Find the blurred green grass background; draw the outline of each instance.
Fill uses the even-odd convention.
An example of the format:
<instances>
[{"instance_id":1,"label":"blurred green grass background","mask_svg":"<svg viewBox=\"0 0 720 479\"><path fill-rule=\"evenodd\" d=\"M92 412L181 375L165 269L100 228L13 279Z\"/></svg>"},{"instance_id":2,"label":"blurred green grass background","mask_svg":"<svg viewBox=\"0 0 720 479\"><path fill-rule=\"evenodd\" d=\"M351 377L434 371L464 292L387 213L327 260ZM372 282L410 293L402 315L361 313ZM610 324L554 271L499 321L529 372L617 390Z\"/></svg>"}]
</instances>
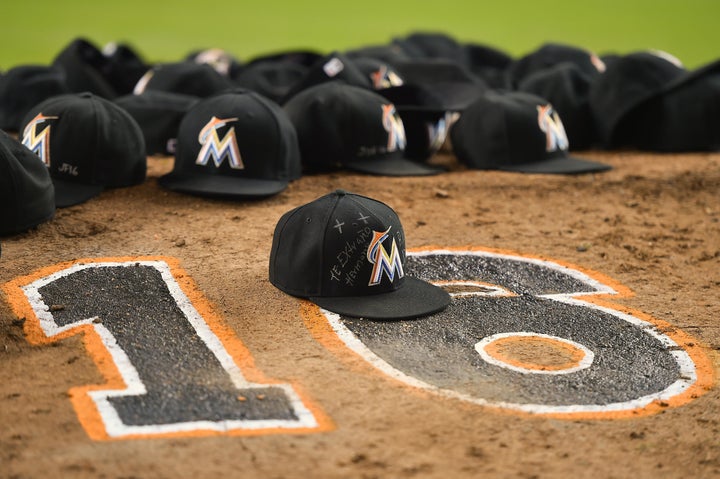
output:
<instances>
[{"instance_id":1,"label":"blurred green grass background","mask_svg":"<svg viewBox=\"0 0 720 479\"><path fill-rule=\"evenodd\" d=\"M362 1L303 0L213 2L193 0L118 0L114 1L39 0L32 2L5 2L2 9L4 21L0 33L0 70L22 64L48 64L61 49L77 36L85 37L100 47L113 40L131 44L148 62L179 60L191 51L213 47L226 49L242 60L261 54L296 48L309 48L324 52L382 43L415 31L444 32L459 40L487 44L518 57L549 41L581 46L599 53L622 53L651 48L664 50L678 57L688 67L697 67L720 57L720 1L716 0L552 0L536 1L428 0Z\"/></svg>"}]
</instances>

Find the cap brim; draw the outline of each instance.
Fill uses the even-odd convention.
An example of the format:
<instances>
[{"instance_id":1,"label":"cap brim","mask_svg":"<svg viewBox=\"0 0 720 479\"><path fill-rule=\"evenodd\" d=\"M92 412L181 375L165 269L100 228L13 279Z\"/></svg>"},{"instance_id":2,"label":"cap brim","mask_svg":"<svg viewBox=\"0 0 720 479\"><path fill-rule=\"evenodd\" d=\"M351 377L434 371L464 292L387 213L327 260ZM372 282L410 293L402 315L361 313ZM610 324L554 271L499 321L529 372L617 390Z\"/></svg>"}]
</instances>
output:
<instances>
[{"instance_id":1,"label":"cap brim","mask_svg":"<svg viewBox=\"0 0 720 479\"><path fill-rule=\"evenodd\" d=\"M443 289L419 279L405 276L403 286L392 292L370 295L351 297L313 297L307 298L324 309L339 314L351 317L392 320L409 319L429 315L443 310L450 302L450 295Z\"/></svg>"},{"instance_id":2,"label":"cap brim","mask_svg":"<svg viewBox=\"0 0 720 479\"><path fill-rule=\"evenodd\" d=\"M90 185L65 181L56 178L52 178L55 194L55 207L62 208L71 206L86 202L90 199L97 196L105 190L105 187L101 185Z\"/></svg>"},{"instance_id":3,"label":"cap brim","mask_svg":"<svg viewBox=\"0 0 720 479\"><path fill-rule=\"evenodd\" d=\"M286 189L289 181L255 179L226 176L200 176L178 175L171 173L158 178L159 185L174 191L201 196L231 198L260 198L274 195Z\"/></svg>"},{"instance_id":4,"label":"cap brim","mask_svg":"<svg viewBox=\"0 0 720 479\"><path fill-rule=\"evenodd\" d=\"M588 160L571 157L558 157L536 162L521 164L498 165L497 169L504 171L531 173L558 174L576 174L605 171L612 169L612 166L606 164Z\"/></svg>"},{"instance_id":5,"label":"cap brim","mask_svg":"<svg viewBox=\"0 0 720 479\"><path fill-rule=\"evenodd\" d=\"M395 156L382 158L366 159L362 161L350 162L345 163L342 165L348 169L360 172L383 176L425 176L438 174L444 171L443 169L413 161L403 157Z\"/></svg>"}]
</instances>

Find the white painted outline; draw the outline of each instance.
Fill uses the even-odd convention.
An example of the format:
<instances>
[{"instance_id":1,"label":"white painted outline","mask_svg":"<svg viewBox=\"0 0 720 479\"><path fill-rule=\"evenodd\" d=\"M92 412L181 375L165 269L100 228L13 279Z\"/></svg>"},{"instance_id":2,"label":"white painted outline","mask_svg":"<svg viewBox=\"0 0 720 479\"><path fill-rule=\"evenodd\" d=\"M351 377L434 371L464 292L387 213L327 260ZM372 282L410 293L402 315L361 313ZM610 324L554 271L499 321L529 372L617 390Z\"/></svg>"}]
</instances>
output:
<instances>
[{"instance_id":1,"label":"white painted outline","mask_svg":"<svg viewBox=\"0 0 720 479\"><path fill-rule=\"evenodd\" d=\"M476 350L482 359L491 364L525 374L558 375L573 373L587 368L591 366L594 359L594 353L582 344L564 338L540 333L524 332L514 332L510 333L500 333L486 337L474 345ZM492 356L486 351L486 347L498 340L515 337L538 337L553 340L567 344L583 352L584 356L576 366L564 369L546 370L524 368L504 362Z\"/></svg>"},{"instance_id":2,"label":"white painted outline","mask_svg":"<svg viewBox=\"0 0 720 479\"><path fill-rule=\"evenodd\" d=\"M592 287L596 291L564 294L539 295L539 297L598 310L610 314L639 327L643 332L659 340L668 350L679 366L679 379L661 391L631 400L601 405L559 405L527 404L488 400L452 390L437 387L406 374L392 366L369 349L347 328L343 325L338 314L319 308L332 328L345 345L387 376L411 386L423 389L445 397L457 399L484 406L536 414L568 414L630 411L644 408L655 401L666 401L682 393L692 386L698 380L695 364L687 353L678 344L658 330L656 326L631 315L612 309L575 299L576 296L618 294L614 289L577 270L550 261L484 251L457 251L440 249L431 251L407 252L408 256L450 255L455 256L480 256L502 258L536 264L564 273Z\"/></svg>"},{"instance_id":3,"label":"white painted outline","mask_svg":"<svg viewBox=\"0 0 720 479\"><path fill-rule=\"evenodd\" d=\"M22 289L37 317L43 331L47 337L52 337L87 323L94 329L112 358L126 386L125 390L95 390L87 392L95 403L108 436L115 438L132 435L150 435L194 431L215 431L279 429L318 428L318 422L313 414L304 404L291 385L274 383L262 384L247 381L237 364L183 291L175 279L168 264L163 261L141 261L78 263L28 284ZM284 391L298 420L245 420L193 421L156 425L125 425L108 399L113 397L134 396L146 394L146 388L124 350L120 348L109 330L101 324L92 322L95 318L87 318L62 327L56 324L48 306L44 302L39 292L40 288L63 277L84 269L110 267L131 267L137 265L149 266L159 271L172 296L197 334L217 359L228 374L233 384L239 389L278 388Z\"/></svg>"}]
</instances>

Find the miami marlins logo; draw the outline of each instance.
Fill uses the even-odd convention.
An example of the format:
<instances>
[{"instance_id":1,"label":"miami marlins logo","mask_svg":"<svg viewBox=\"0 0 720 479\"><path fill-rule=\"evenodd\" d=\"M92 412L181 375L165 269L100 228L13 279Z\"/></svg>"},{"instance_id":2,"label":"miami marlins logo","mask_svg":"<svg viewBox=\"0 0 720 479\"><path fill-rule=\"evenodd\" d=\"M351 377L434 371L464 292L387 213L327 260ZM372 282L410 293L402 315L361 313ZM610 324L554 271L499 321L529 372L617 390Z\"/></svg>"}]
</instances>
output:
<instances>
[{"instance_id":1,"label":"miami marlins logo","mask_svg":"<svg viewBox=\"0 0 720 479\"><path fill-rule=\"evenodd\" d=\"M396 112L395 106L392 104L382 104L383 118L383 126L388 133L388 138L387 151L391 152L398 150L404 150L406 145L406 139L404 127L402 121Z\"/></svg>"},{"instance_id":2,"label":"miami marlins logo","mask_svg":"<svg viewBox=\"0 0 720 479\"><path fill-rule=\"evenodd\" d=\"M373 83L375 89L389 88L390 87L403 85L402 79L394 72L388 69L388 67L384 65L381 65L378 70L371 73L370 77Z\"/></svg>"},{"instance_id":3,"label":"miami marlins logo","mask_svg":"<svg viewBox=\"0 0 720 479\"><path fill-rule=\"evenodd\" d=\"M398 249L394 237L393 239L390 253L387 252L382 244L385 239L389 236L390 226L386 231L382 232L373 231L373 238L368 246L367 255L368 261L374 265L368 285L372 286L380 284L384 272L390 281L394 281L396 271L399 278L403 278L404 274L400 253Z\"/></svg>"},{"instance_id":4,"label":"miami marlins logo","mask_svg":"<svg viewBox=\"0 0 720 479\"><path fill-rule=\"evenodd\" d=\"M31 120L25 128L23 132L22 144L38 155L47 166L50 166L50 148L49 150L50 140L51 124L48 120L53 120L59 118L56 116L45 116L40 112L36 117ZM48 124L39 132L38 127L46 122Z\"/></svg>"},{"instance_id":5,"label":"miami marlins logo","mask_svg":"<svg viewBox=\"0 0 720 479\"><path fill-rule=\"evenodd\" d=\"M567 150L569 147L569 142L564 127L560 118L550 105L537 105L538 117L538 122L540 130L546 134L546 151L551 152L559 150Z\"/></svg>"},{"instance_id":6,"label":"miami marlins logo","mask_svg":"<svg viewBox=\"0 0 720 479\"><path fill-rule=\"evenodd\" d=\"M230 128L221 141L216 130L222 127L228 123L237 120L237 118L220 119L213 116L200 132L198 140L202 147L199 152L196 160L196 164L201 165L206 165L212 156L215 167L219 167L227 156L229 164L232 169L244 169L244 166L237 143L234 127Z\"/></svg>"}]
</instances>

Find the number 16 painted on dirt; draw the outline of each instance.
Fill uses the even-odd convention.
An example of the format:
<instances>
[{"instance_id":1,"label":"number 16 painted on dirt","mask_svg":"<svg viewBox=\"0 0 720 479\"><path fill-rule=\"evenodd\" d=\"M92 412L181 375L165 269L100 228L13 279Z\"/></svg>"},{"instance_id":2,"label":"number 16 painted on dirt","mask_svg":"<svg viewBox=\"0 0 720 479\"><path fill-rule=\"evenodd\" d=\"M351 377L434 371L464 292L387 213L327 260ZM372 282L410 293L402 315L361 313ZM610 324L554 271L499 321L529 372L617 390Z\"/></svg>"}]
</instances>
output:
<instances>
[{"instance_id":1,"label":"number 16 painted on dirt","mask_svg":"<svg viewBox=\"0 0 720 479\"><path fill-rule=\"evenodd\" d=\"M17 315L26 318L26 333L30 341L36 343L50 342L83 332L86 348L108 381L105 385L73 388L70 393L77 414L89 435L95 439L126 438L161 435L248 434L308 432L331 429L330 421L316 408L298 394L296 387L267 380L255 369L249 352L230 330L217 319L208 304L171 258L120 258L63 264L8 283L4 288Z\"/></svg>"}]
</instances>

